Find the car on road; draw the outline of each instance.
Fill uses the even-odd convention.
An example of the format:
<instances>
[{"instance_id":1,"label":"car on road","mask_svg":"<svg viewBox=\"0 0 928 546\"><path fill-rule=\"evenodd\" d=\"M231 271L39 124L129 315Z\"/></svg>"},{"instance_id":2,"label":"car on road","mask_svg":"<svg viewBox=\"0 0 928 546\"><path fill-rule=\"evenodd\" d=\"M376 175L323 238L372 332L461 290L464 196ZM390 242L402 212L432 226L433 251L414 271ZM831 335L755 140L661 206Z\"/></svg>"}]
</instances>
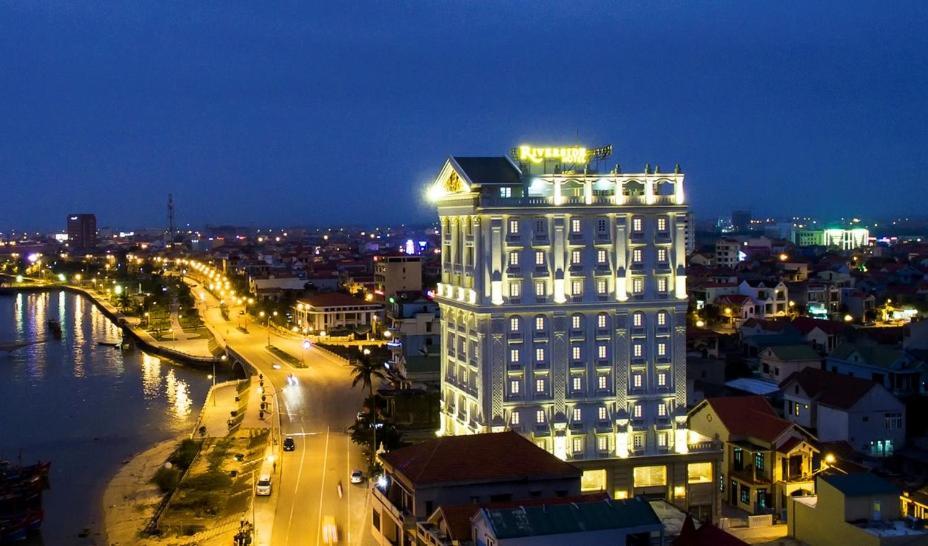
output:
<instances>
[{"instance_id":1,"label":"car on road","mask_svg":"<svg viewBox=\"0 0 928 546\"><path fill-rule=\"evenodd\" d=\"M323 518L322 531L323 544L334 544L338 543L338 532L334 517L331 515L327 515Z\"/></svg>"},{"instance_id":2,"label":"car on road","mask_svg":"<svg viewBox=\"0 0 928 546\"><path fill-rule=\"evenodd\" d=\"M295 449L295 442L293 438L292 437L288 437L284 440L283 445L283 450L286 451L294 451Z\"/></svg>"},{"instance_id":3,"label":"car on road","mask_svg":"<svg viewBox=\"0 0 928 546\"><path fill-rule=\"evenodd\" d=\"M276 370L282 369L281 368L281 364L276 362L272 364L272 368Z\"/></svg>"},{"instance_id":4,"label":"car on road","mask_svg":"<svg viewBox=\"0 0 928 546\"><path fill-rule=\"evenodd\" d=\"M359 484L363 482L363 474L361 470L355 469L351 474L350 479L351 484Z\"/></svg>"},{"instance_id":5,"label":"car on road","mask_svg":"<svg viewBox=\"0 0 928 546\"><path fill-rule=\"evenodd\" d=\"M297 385L298 382L295 376L292 373L287 375L287 384L290 385Z\"/></svg>"},{"instance_id":6,"label":"car on road","mask_svg":"<svg viewBox=\"0 0 928 546\"><path fill-rule=\"evenodd\" d=\"M270 474L261 474L256 482L255 491L256 496L270 496L272 488L271 482L271 478Z\"/></svg>"}]
</instances>

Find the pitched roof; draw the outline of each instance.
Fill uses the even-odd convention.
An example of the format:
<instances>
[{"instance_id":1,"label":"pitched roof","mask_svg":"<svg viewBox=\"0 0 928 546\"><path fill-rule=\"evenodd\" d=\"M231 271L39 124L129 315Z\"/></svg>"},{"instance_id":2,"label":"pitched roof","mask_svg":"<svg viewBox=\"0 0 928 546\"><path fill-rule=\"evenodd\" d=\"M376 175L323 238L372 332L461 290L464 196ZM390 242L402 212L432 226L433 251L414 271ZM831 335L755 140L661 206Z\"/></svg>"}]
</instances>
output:
<instances>
[{"instance_id":1,"label":"pitched roof","mask_svg":"<svg viewBox=\"0 0 928 546\"><path fill-rule=\"evenodd\" d=\"M892 483L885 480L871 473L858 473L856 474L834 474L821 476L820 479L831 485L849 497L865 496L885 494L897 494L902 490Z\"/></svg>"},{"instance_id":2,"label":"pitched roof","mask_svg":"<svg viewBox=\"0 0 928 546\"><path fill-rule=\"evenodd\" d=\"M838 321L810 318L812 317L797 317L792 321L792 325L798 329L804 336L817 327L827 334L834 335L839 334L848 329L848 326L844 323Z\"/></svg>"},{"instance_id":3,"label":"pitched roof","mask_svg":"<svg viewBox=\"0 0 928 546\"><path fill-rule=\"evenodd\" d=\"M821 360L820 355L813 348L806 344L774 345L768 348L778 360L785 361Z\"/></svg>"},{"instance_id":4,"label":"pitched roof","mask_svg":"<svg viewBox=\"0 0 928 546\"><path fill-rule=\"evenodd\" d=\"M682 527L680 535L673 540L672 546L745 546L749 544L709 523L704 523L696 530L691 514L687 514L686 518Z\"/></svg>"},{"instance_id":5,"label":"pitched roof","mask_svg":"<svg viewBox=\"0 0 928 546\"><path fill-rule=\"evenodd\" d=\"M898 347L888 346L862 342L845 342L837 346L829 355L829 357L842 360L846 360L855 352L859 354L865 364L883 368L891 368L902 355L902 349Z\"/></svg>"},{"instance_id":6,"label":"pitched roof","mask_svg":"<svg viewBox=\"0 0 928 546\"><path fill-rule=\"evenodd\" d=\"M731 435L755 438L768 442L772 442L786 430L791 427L792 423L778 417L774 409L764 397L752 395L750 396L740 396L709 398L705 401L711 406Z\"/></svg>"},{"instance_id":7,"label":"pitched roof","mask_svg":"<svg viewBox=\"0 0 928 546\"><path fill-rule=\"evenodd\" d=\"M514 164L506 157L502 156L494 157L467 157L455 156L451 158L457 163L471 181L476 184L522 184L521 174Z\"/></svg>"},{"instance_id":8,"label":"pitched roof","mask_svg":"<svg viewBox=\"0 0 928 546\"><path fill-rule=\"evenodd\" d=\"M497 539L563 534L647 526L661 526L660 520L649 503L639 498L623 500L608 500L592 503L546 505L542 506L522 506L511 508L485 508L480 511L490 524Z\"/></svg>"},{"instance_id":9,"label":"pitched roof","mask_svg":"<svg viewBox=\"0 0 928 546\"><path fill-rule=\"evenodd\" d=\"M864 379L813 368L806 368L801 371L792 374L783 381L781 387L795 380L808 396L820 404L842 409L850 409L868 392L877 385L873 382Z\"/></svg>"},{"instance_id":10,"label":"pitched roof","mask_svg":"<svg viewBox=\"0 0 928 546\"><path fill-rule=\"evenodd\" d=\"M490 433L460 436L446 436L398 449L382 455L382 460L397 472L402 474L415 486L468 482L491 482L575 478L581 475L580 469L561 460L536 445L516 432L509 431L498 433Z\"/></svg>"}]
</instances>

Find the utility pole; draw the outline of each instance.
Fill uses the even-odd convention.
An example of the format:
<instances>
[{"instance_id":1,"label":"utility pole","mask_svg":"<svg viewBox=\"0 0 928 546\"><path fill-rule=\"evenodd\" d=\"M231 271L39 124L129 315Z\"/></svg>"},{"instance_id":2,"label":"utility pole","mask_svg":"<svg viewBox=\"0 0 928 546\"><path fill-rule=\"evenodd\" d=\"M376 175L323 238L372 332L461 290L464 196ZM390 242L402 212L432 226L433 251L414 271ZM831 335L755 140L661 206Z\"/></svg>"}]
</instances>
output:
<instances>
[{"instance_id":1,"label":"utility pole","mask_svg":"<svg viewBox=\"0 0 928 546\"><path fill-rule=\"evenodd\" d=\"M165 246L168 247L173 245L175 238L175 211L172 192L168 194L167 211L167 220L168 224L166 234Z\"/></svg>"}]
</instances>

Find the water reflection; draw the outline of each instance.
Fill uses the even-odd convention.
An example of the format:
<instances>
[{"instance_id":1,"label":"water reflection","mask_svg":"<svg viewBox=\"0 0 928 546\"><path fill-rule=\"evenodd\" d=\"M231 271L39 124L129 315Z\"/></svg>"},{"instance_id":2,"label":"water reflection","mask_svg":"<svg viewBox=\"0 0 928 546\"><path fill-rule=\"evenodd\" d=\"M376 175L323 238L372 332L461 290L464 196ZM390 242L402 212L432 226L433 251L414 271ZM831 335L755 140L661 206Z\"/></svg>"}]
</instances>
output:
<instances>
[{"instance_id":1,"label":"water reflection","mask_svg":"<svg viewBox=\"0 0 928 546\"><path fill-rule=\"evenodd\" d=\"M174 368L168 371L166 379L166 388L165 393L172 410L174 422L180 424L185 423L192 410L192 403L189 392L187 383L181 380L177 379Z\"/></svg>"},{"instance_id":2,"label":"water reflection","mask_svg":"<svg viewBox=\"0 0 928 546\"><path fill-rule=\"evenodd\" d=\"M143 352L142 357L142 387L145 398L150 400L158 397L161 393L162 376L161 373L161 359Z\"/></svg>"}]
</instances>

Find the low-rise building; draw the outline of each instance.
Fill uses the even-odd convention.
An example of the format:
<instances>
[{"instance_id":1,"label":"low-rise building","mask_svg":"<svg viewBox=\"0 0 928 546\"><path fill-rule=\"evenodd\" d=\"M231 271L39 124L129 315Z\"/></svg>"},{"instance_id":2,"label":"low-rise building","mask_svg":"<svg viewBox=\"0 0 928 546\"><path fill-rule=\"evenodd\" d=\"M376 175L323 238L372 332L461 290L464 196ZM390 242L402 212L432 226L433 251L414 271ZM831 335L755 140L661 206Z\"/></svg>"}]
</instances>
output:
<instances>
[{"instance_id":1,"label":"low-rise building","mask_svg":"<svg viewBox=\"0 0 928 546\"><path fill-rule=\"evenodd\" d=\"M807 428L814 429L817 438L823 442L846 442L859 452L873 456L888 456L905 445L905 405L880 384L872 381L812 368L806 368L788 377L781 385L784 401L784 414L787 419Z\"/></svg>"},{"instance_id":2,"label":"low-rise building","mask_svg":"<svg viewBox=\"0 0 928 546\"><path fill-rule=\"evenodd\" d=\"M288 292L293 293L302 293L306 288L307 280L296 277L278 277L276 278L249 278L249 292L256 300L263 301L276 301L280 299Z\"/></svg>"},{"instance_id":3,"label":"low-rise building","mask_svg":"<svg viewBox=\"0 0 928 546\"><path fill-rule=\"evenodd\" d=\"M902 519L900 500L900 489L891 483L873 474L867 473L819 475L816 480L816 495L790 498L788 513L788 535L803 543L818 546L923 546L928 545L928 534L925 529L913 526Z\"/></svg>"},{"instance_id":4,"label":"low-rise building","mask_svg":"<svg viewBox=\"0 0 928 546\"><path fill-rule=\"evenodd\" d=\"M759 281L752 281L744 280L738 287L738 292L751 298L755 303L754 316L760 318L767 318L786 315L788 308L788 288L783 282Z\"/></svg>"},{"instance_id":5,"label":"low-rise building","mask_svg":"<svg viewBox=\"0 0 928 546\"><path fill-rule=\"evenodd\" d=\"M691 433L704 440L716 439L724 443L721 475L718 482L725 503L753 515L771 514L784 517L788 497L812 493L814 485L812 478L819 452L814 443L814 437L796 424L780 418L766 399L760 396L735 396L733 397L708 398L696 406L689 414L689 426Z\"/></svg>"},{"instance_id":6,"label":"low-rise building","mask_svg":"<svg viewBox=\"0 0 928 546\"><path fill-rule=\"evenodd\" d=\"M813 348L806 344L791 344L787 345L772 345L761 350L759 354L759 360L761 367L761 374L768 379L778 383L790 375L811 367L812 368L821 369L821 357Z\"/></svg>"},{"instance_id":7,"label":"low-rise building","mask_svg":"<svg viewBox=\"0 0 928 546\"><path fill-rule=\"evenodd\" d=\"M359 326L372 326L378 321L382 323L383 319L383 304L364 301L342 293L317 293L300 298L294 306L294 320L300 329L313 333L330 332L334 329Z\"/></svg>"},{"instance_id":8,"label":"low-rise building","mask_svg":"<svg viewBox=\"0 0 928 546\"><path fill-rule=\"evenodd\" d=\"M895 395L901 396L918 394L925 391L925 382L928 377L928 372L924 363L915 358L901 347L897 346L879 344L866 340L850 341L839 344L826 358L826 369L833 372L871 380L880 383Z\"/></svg>"},{"instance_id":9,"label":"low-rise building","mask_svg":"<svg viewBox=\"0 0 928 546\"><path fill-rule=\"evenodd\" d=\"M740 254L741 243L737 240L723 237L717 240L715 244L715 266L734 268L741 260Z\"/></svg>"},{"instance_id":10,"label":"low-rise building","mask_svg":"<svg viewBox=\"0 0 928 546\"><path fill-rule=\"evenodd\" d=\"M409 254L400 254L398 255L387 255L375 256L373 266L375 286L375 294L387 298L401 291L409 291L422 292L422 263L421 256Z\"/></svg>"}]
</instances>

